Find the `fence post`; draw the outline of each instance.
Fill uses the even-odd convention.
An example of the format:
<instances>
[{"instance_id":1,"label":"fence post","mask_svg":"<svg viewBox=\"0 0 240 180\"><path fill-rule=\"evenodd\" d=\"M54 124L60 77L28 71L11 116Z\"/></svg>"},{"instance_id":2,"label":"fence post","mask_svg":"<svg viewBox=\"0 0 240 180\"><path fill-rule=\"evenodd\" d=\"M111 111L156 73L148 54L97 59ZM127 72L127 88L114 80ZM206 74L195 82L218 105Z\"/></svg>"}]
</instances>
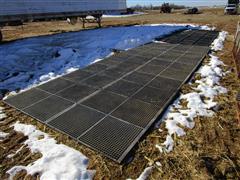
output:
<instances>
[{"instance_id":1,"label":"fence post","mask_svg":"<svg viewBox=\"0 0 240 180\"><path fill-rule=\"evenodd\" d=\"M233 54L234 58L237 71L238 78L240 78L240 22L238 22L237 29L234 40Z\"/></svg>"},{"instance_id":2,"label":"fence post","mask_svg":"<svg viewBox=\"0 0 240 180\"><path fill-rule=\"evenodd\" d=\"M240 22L238 22L237 29L234 42L233 53L235 63L236 67L237 73L238 78L240 78ZM236 98L237 104L237 113L238 123L240 126L240 93L239 91Z\"/></svg>"}]
</instances>

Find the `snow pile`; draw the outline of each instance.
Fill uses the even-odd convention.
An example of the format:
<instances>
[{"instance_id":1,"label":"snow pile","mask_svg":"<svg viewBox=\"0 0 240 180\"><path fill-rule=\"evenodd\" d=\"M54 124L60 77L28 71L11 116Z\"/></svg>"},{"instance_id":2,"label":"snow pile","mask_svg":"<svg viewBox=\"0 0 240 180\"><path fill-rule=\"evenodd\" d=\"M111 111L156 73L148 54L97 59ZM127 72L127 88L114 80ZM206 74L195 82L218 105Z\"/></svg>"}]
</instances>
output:
<instances>
[{"instance_id":1,"label":"snow pile","mask_svg":"<svg viewBox=\"0 0 240 180\"><path fill-rule=\"evenodd\" d=\"M151 167L147 167L142 173L136 180L147 180L153 169L152 165Z\"/></svg>"},{"instance_id":2,"label":"snow pile","mask_svg":"<svg viewBox=\"0 0 240 180\"><path fill-rule=\"evenodd\" d=\"M141 174L136 180L147 180L153 169L153 166L152 166L145 168L143 172ZM133 180L129 178L128 178L127 180Z\"/></svg>"},{"instance_id":3,"label":"snow pile","mask_svg":"<svg viewBox=\"0 0 240 180\"><path fill-rule=\"evenodd\" d=\"M168 25L160 25L154 26L146 25L144 26L115 27L65 33L54 35L40 37L30 38L9 43L3 44L0 47L0 95L10 91L23 90L47 81L70 72L77 69L86 67L88 65L93 63L97 60L102 59L111 54L113 49L127 50L152 41L155 37L161 37L172 33L179 30L189 29L182 25L166 26Z\"/></svg>"},{"instance_id":4,"label":"snow pile","mask_svg":"<svg viewBox=\"0 0 240 180\"><path fill-rule=\"evenodd\" d=\"M30 149L33 154L38 152L42 154L42 157L33 163L26 166L16 166L10 169L7 173L10 174L10 179L12 179L16 173L22 170L26 170L28 174L32 175L36 173L40 174L40 180L64 180L69 179L67 180L86 179L91 179L94 173L95 172L87 170L88 163L88 159L82 154L80 152L62 144L57 144L55 140L51 138L45 133L41 132L31 125L26 125L18 122L13 125L14 126L14 130L22 133L26 136L29 136L25 143Z\"/></svg>"},{"instance_id":5,"label":"snow pile","mask_svg":"<svg viewBox=\"0 0 240 180\"><path fill-rule=\"evenodd\" d=\"M211 109L218 104L214 101L214 97L222 93L226 93L228 91L223 87L221 87L219 83L221 79L225 74L220 67L225 65L220 61L218 57L213 54L210 54L210 60L208 64L202 66L196 73L200 75L201 79L193 82L197 84L197 87L192 89L195 91L189 93L180 95L179 99L174 102L169 108L163 117L163 120L165 124L166 129L168 130L168 134L164 143L156 145L160 152L169 152L173 150L174 145L174 141L172 137L174 133L178 136L184 136L186 131L181 127L185 127L190 129L194 128L195 124L194 119L198 116L211 116L215 113ZM223 47L223 43L225 39L227 34L226 32L220 33L218 38L214 41L212 46L212 50L221 50ZM183 107L180 103L183 101L187 102L187 107Z\"/></svg>"},{"instance_id":6,"label":"snow pile","mask_svg":"<svg viewBox=\"0 0 240 180\"><path fill-rule=\"evenodd\" d=\"M191 29L198 29L212 31L216 29L216 27L211 27L207 25L202 25L202 26L197 24L193 24L177 23L170 23L172 24L167 23L163 23L161 24L150 24L150 26L157 26L161 25L170 26L182 26L189 27Z\"/></svg>"},{"instance_id":7,"label":"snow pile","mask_svg":"<svg viewBox=\"0 0 240 180\"><path fill-rule=\"evenodd\" d=\"M135 12L132 14L105 14L101 17L106 18L120 18L129 17L141 15L145 14L147 13L141 12Z\"/></svg>"},{"instance_id":8,"label":"snow pile","mask_svg":"<svg viewBox=\"0 0 240 180\"><path fill-rule=\"evenodd\" d=\"M212 45L212 50L217 51L224 49L223 48L223 43L226 38L226 37L228 33L224 31L220 32L220 34L218 38L216 39L215 40Z\"/></svg>"},{"instance_id":9,"label":"snow pile","mask_svg":"<svg viewBox=\"0 0 240 180\"><path fill-rule=\"evenodd\" d=\"M0 141L6 137L9 133L7 133L0 131Z\"/></svg>"},{"instance_id":10,"label":"snow pile","mask_svg":"<svg viewBox=\"0 0 240 180\"><path fill-rule=\"evenodd\" d=\"M4 108L0 107L0 124L5 117L6 119L6 116L4 112L3 113L3 109ZM0 131L0 142L2 140L7 136L8 136L9 133L7 133Z\"/></svg>"},{"instance_id":11,"label":"snow pile","mask_svg":"<svg viewBox=\"0 0 240 180\"><path fill-rule=\"evenodd\" d=\"M216 29L216 27L211 27L208 25L204 25L199 27L201 28L199 29L205 30L212 31ZM196 25L195 24L195 26L196 26Z\"/></svg>"},{"instance_id":12,"label":"snow pile","mask_svg":"<svg viewBox=\"0 0 240 180\"><path fill-rule=\"evenodd\" d=\"M5 117L6 119L6 116L4 112L3 111L4 108L0 107L0 124L1 122Z\"/></svg>"}]
</instances>

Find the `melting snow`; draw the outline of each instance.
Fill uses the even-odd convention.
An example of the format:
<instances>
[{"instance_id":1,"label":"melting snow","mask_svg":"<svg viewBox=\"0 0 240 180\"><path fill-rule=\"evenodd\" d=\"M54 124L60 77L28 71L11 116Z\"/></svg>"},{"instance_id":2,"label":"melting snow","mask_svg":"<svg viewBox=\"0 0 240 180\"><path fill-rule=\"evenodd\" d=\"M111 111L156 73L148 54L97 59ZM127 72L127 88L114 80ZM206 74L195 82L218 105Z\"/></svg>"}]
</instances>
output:
<instances>
[{"instance_id":1,"label":"melting snow","mask_svg":"<svg viewBox=\"0 0 240 180\"><path fill-rule=\"evenodd\" d=\"M0 124L1 122L5 117L6 119L6 115L7 114L3 113L3 109L4 108L0 107Z\"/></svg>"},{"instance_id":2,"label":"melting snow","mask_svg":"<svg viewBox=\"0 0 240 180\"><path fill-rule=\"evenodd\" d=\"M148 177L152 171L153 167L147 167L143 172L136 180L147 180L148 178Z\"/></svg>"},{"instance_id":3,"label":"melting snow","mask_svg":"<svg viewBox=\"0 0 240 180\"><path fill-rule=\"evenodd\" d=\"M152 166L145 168L143 172L141 174L136 180L147 180L153 169L153 166ZM129 178L126 180L131 180L133 179L129 179Z\"/></svg>"},{"instance_id":4,"label":"melting snow","mask_svg":"<svg viewBox=\"0 0 240 180\"><path fill-rule=\"evenodd\" d=\"M100 60L105 57L112 54L112 49L126 50L150 42L157 37L161 37L174 32L178 30L190 28L182 25L173 25L169 26L165 25L158 25L154 26L148 25L142 26L120 27L105 28L75 32L65 33L54 35L24 39L9 43L0 46L0 65L1 63L0 72L0 94L9 91L23 90L47 81L86 66Z\"/></svg>"},{"instance_id":5,"label":"melting snow","mask_svg":"<svg viewBox=\"0 0 240 180\"><path fill-rule=\"evenodd\" d=\"M3 113L3 109L4 108L0 107L0 124L1 122L5 117L6 119L6 116L4 112ZM0 142L2 140L7 136L8 136L9 133L7 133L0 131Z\"/></svg>"},{"instance_id":6,"label":"melting snow","mask_svg":"<svg viewBox=\"0 0 240 180\"><path fill-rule=\"evenodd\" d=\"M223 48L223 43L228 33L224 31L222 31L221 33L220 31L219 37L216 39L215 40L212 45L212 50L217 51L224 49Z\"/></svg>"},{"instance_id":7,"label":"melting snow","mask_svg":"<svg viewBox=\"0 0 240 180\"><path fill-rule=\"evenodd\" d=\"M136 12L132 14L105 14L104 13L103 18L120 18L129 17L141 15L145 14L147 13L140 12Z\"/></svg>"},{"instance_id":8,"label":"melting snow","mask_svg":"<svg viewBox=\"0 0 240 180\"><path fill-rule=\"evenodd\" d=\"M174 141L172 137L173 134L177 134L179 136L185 135L185 131L180 126L189 128L190 129L194 128L195 125L194 118L198 116L211 116L215 113L210 109L218 104L214 101L214 97L222 93L226 93L228 90L218 84L221 78L225 74L220 67L225 65L220 61L218 57L213 54L210 54L210 60L208 64L202 66L196 73L200 75L202 79L194 81L199 85L194 89L194 91L189 93L180 95L179 99L174 102L169 108L163 117L166 129L168 130L168 134L166 138L166 141L161 144L156 144L156 148L158 148L160 152L169 152L173 150L174 145ZM220 50L223 48L223 44L227 34L226 32L220 32L218 38L213 42L212 46L212 50ZM187 103L187 109L183 108L179 100L185 100Z\"/></svg>"},{"instance_id":9,"label":"melting snow","mask_svg":"<svg viewBox=\"0 0 240 180\"><path fill-rule=\"evenodd\" d=\"M9 133L7 133L0 131L0 140L5 138L8 134Z\"/></svg>"},{"instance_id":10,"label":"melting snow","mask_svg":"<svg viewBox=\"0 0 240 180\"><path fill-rule=\"evenodd\" d=\"M80 152L62 144L57 144L55 140L47 135L47 134L42 132L38 130L32 125L26 125L18 122L13 125L14 126L14 130L22 133L29 138L23 143L29 147L32 153L36 153L38 152L42 154L42 157L31 164L24 166L16 166L7 171L10 175L10 179L13 178L16 173L22 170L26 170L28 174L32 175L36 173L40 173L40 180L64 180L69 179L67 180L86 179L91 179L94 173L95 172L87 170L88 163L88 159L82 154ZM43 137L41 139L38 137Z\"/></svg>"}]
</instances>

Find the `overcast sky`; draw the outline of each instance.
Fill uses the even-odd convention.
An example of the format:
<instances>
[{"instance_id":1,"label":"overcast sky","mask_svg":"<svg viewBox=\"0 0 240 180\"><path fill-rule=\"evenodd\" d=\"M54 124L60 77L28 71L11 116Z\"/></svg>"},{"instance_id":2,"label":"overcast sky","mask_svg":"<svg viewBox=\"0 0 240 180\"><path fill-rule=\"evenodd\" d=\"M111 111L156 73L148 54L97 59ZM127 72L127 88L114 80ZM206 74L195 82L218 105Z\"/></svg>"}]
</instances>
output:
<instances>
[{"instance_id":1,"label":"overcast sky","mask_svg":"<svg viewBox=\"0 0 240 180\"><path fill-rule=\"evenodd\" d=\"M227 2L227 0L127 0L128 7L129 6L133 6L138 4L143 5L151 5L149 4L156 5L160 5L164 2L174 3L175 4L189 6L208 6L221 5L225 5Z\"/></svg>"}]
</instances>

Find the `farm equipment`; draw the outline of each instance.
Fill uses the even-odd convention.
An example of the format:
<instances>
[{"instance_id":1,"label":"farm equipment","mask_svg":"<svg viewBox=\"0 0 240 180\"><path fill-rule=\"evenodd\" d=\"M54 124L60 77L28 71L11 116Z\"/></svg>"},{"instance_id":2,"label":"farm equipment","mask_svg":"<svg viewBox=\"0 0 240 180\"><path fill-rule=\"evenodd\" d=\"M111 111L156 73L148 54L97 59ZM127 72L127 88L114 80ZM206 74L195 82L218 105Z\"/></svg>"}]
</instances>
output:
<instances>
[{"instance_id":1,"label":"farm equipment","mask_svg":"<svg viewBox=\"0 0 240 180\"><path fill-rule=\"evenodd\" d=\"M163 3L160 10L160 13L171 13L172 8L171 7L169 4L170 3Z\"/></svg>"}]
</instances>

